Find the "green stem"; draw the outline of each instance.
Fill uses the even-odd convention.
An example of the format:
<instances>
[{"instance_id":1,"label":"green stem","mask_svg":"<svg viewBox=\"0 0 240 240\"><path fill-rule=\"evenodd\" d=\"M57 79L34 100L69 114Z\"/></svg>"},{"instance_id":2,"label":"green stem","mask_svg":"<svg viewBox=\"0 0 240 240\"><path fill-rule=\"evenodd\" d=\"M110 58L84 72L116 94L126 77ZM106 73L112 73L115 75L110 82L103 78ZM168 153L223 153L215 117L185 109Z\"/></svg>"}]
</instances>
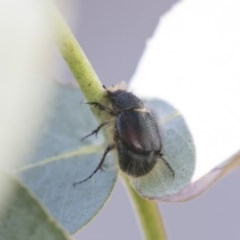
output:
<instances>
[{"instance_id":1,"label":"green stem","mask_svg":"<svg viewBox=\"0 0 240 240\"><path fill-rule=\"evenodd\" d=\"M56 40L58 47L67 63L82 91L88 101L95 101L103 103L106 103L106 99L104 99L104 91L102 85L88 60L85 55L83 51L74 37L69 28L55 7L53 7L54 17L54 30L56 34ZM160 215L159 214L157 206L153 201L149 201L142 198L127 184L127 186L141 222L144 233L147 240L165 240L166 238L165 232ZM93 108L92 109L94 113L98 119L104 120L103 117L105 115Z\"/></svg>"},{"instance_id":2,"label":"green stem","mask_svg":"<svg viewBox=\"0 0 240 240\"><path fill-rule=\"evenodd\" d=\"M107 103L104 97L104 90L100 81L92 66L85 55L82 49L64 20L57 9L53 5L53 29L55 36L56 43L59 49L67 64L75 78L85 97L87 101L92 102L90 101L96 102ZM97 111L96 108L92 108L94 113L99 119L103 120L102 116L105 116L104 112Z\"/></svg>"},{"instance_id":3,"label":"green stem","mask_svg":"<svg viewBox=\"0 0 240 240\"><path fill-rule=\"evenodd\" d=\"M145 199L139 196L129 183L127 177L123 176L124 181L130 195L141 225L145 240L165 240L168 238L167 237L162 219L157 205L155 201Z\"/></svg>"}]
</instances>

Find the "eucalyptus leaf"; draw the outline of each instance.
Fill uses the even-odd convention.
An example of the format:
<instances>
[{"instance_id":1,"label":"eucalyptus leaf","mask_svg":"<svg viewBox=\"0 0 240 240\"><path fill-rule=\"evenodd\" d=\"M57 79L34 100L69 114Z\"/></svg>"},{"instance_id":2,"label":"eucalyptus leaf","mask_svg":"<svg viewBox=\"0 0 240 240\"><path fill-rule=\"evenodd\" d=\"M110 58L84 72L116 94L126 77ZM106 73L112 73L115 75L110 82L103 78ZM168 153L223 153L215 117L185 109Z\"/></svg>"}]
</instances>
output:
<instances>
[{"instance_id":1,"label":"eucalyptus leaf","mask_svg":"<svg viewBox=\"0 0 240 240\"><path fill-rule=\"evenodd\" d=\"M236 170L240 165L240 152L238 152L221 164L212 169L212 170L195 181L190 182L186 187L177 193L172 195L166 195L160 198L159 199L159 200L169 202L182 202L190 200L200 195L206 191L211 187L219 180L227 175L234 170Z\"/></svg>"},{"instance_id":2,"label":"eucalyptus leaf","mask_svg":"<svg viewBox=\"0 0 240 240\"><path fill-rule=\"evenodd\" d=\"M8 195L5 200L0 202L0 239L5 240L24 240L28 239L35 240L65 240L70 239L70 236L68 237L53 220L26 188L21 185L17 180L10 176L2 172L1 173L1 179L7 180L8 187L12 187L12 193L9 195L9 189L1 189L1 194L8 192Z\"/></svg>"},{"instance_id":3,"label":"eucalyptus leaf","mask_svg":"<svg viewBox=\"0 0 240 240\"><path fill-rule=\"evenodd\" d=\"M147 104L154 112L159 126L162 148L163 157L168 163L174 172L174 176L161 158L158 161L155 168L148 174L140 178L131 178L130 181L135 190L142 196L149 199L158 199L163 196L175 194L189 184L193 175L195 167L195 146L191 134L183 117L175 108L168 103L158 99L153 100L148 100Z\"/></svg>"},{"instance_id":4,"label":"eucalyptus leaf","mask_svg":"<svg viewBox=\"0 0 240 240\"><path fill-rule=\"evenodd\" d=\"M55 102L49 105L49 109L46 109L46 113L49 120L48 124L42 126L42 132L35 152L27 159L26 163L15 170L16 174L20 177L21 181L28 187L47 208L52 215L68 232L73 233L78 230L94 217L103 206L109 196L116 181L117 173L116 169L108 164L109 159L112 159L110 153L106 161L106 166L105 171L99 171L88 181L73 187L73 183L82 180L92 173L98 164L104 151L104 145L100 145L103 141L103 136L99 133L97 137L93 136L81 142L81 138L92 131L98 124L91 112L88 105L82 103L83 98L78 88L56 84Z\"/></svg>"}]
</instances>

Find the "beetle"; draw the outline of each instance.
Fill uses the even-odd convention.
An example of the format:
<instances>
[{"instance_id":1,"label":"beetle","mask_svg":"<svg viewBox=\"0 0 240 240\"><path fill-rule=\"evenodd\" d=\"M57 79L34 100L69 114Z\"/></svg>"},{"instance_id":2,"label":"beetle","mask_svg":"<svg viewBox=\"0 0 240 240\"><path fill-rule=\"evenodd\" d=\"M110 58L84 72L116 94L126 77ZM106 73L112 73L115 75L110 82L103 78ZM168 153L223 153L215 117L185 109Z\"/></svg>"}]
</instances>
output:
<instances>
[{"instance_id":1,"label":"beetle","mask_svg":"<svg viewBox=\"0 0 240 240\"><path fill-rule=\"evenodd\" d=\"M140 99L132 93L121 89L110 89L103 86L106 91L106 96L111 103L111 107L107 107L97 102L86 102L89 104L94 106L100 110L104 111L115 117L113 135L113 142L107 146L99 163L95 170L86 178L79 182L74 183L74 185L82 183L88 180L100 169L102 169L106 156L111 150L116 149L118 153L118 162L121 170L130 177L137 178L144 176L151 172L158 161L163 161L174 177L174 171L168 162L163 158L162 149L162 145L160 136L159 127L152 111L146 107L141 99ZM89 134L82 139L84 139L94 134L97 134L100 129L110 122L104 122Z\"/></svg>"}]
</instances>

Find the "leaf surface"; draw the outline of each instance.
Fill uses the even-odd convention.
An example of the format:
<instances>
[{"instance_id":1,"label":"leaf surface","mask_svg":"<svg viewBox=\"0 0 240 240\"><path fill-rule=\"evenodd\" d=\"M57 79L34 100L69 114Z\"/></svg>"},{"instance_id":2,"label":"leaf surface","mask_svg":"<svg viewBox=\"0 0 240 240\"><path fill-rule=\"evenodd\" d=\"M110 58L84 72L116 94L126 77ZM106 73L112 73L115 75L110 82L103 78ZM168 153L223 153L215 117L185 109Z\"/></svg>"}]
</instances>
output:
<instances>
[{"instance_id":1,"label":"leaf surface","mask_svg":"<svg viewBox=\"0 0 240 240\"><path fill-rule=\"evenodd\" d=\"M140 178L131 178L130 180L132 185L139 194L144 197L150 199L158 199L163 196L175 194L189 184L193 175L195 167L195 146L191 134L183 117L173 106L164 101L157 99L153 100L148 100L147 105L153 110L159 126L161 142L162 142L162 153L165 160L171 167L174 173L174 176L162 159L158 159L158 162L152 171L148 174Z\"/></svg>"},{"instance_id":2,"label":"leaf surface","mask_svg":"<svg viewBox=\"0 0 240 240\"><path fill-rule=\"evenodd\" d=\"M109 196L116 181L117 173L116 168L113 167L111 153L106 159L104 171L99 171L88 181L73 187L73 183L83 180L91 174L97 166L102 156L105 147L99 144L103 142L103 136L99 133L97 138L92 136L81 142L81 138L92 131L98 124L86 104L81 103L83 99L79 91L76 87L72 87L56 84L56 98L55 103L50 105L46 113L50 122L42 127L42 134L40 137L36 151L32 154L24 165L15 170L20 179L37 197L47 208L54 218L70 233L74 233L92 219L103 206Z\"/></svg>"},{"instance_id":3,"label":"leaf surface","mask_svg":"<svg viewBox=\"0 0 240 240\"><path fill-rule=\"evenodd\" d=\"M20 184L17 180L6 174L1 171L1 180L8 182L8 187L12 187L12 191L9 195L9 189L1 188L1 194L8 195L5 200L0 202L0 239L23 240L29 239L34 240L64 240L71 239L59 227L42 207L35 198L31 195L27 189Z\"/></svg>"}]
</instances>

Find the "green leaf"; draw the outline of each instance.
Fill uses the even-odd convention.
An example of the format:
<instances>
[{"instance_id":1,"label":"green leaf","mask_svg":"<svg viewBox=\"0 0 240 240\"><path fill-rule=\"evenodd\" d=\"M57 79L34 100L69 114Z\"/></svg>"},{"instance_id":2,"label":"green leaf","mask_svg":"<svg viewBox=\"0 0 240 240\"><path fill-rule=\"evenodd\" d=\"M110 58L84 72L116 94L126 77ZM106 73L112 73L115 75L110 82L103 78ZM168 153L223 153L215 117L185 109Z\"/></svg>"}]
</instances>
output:
<instances>
[{"instance_id":1,"label":"green leaf","mask_svg":"<svg viewBox=\"0 0 240 240\"><path fill-rule=\"evenodd\" d=\"M172 202L182 202L190 200L197 197L202 194L206 191L210 189L214 184L222 178L226 176L231 172L236 169L239 168L240 164L240 153L238 150L238 152L222 163L214 168L210 171L198 179L189 183L186 187L177 193L169 196L164 196L160 199L161 201Z\"/></svg>"},{"instance_id":2,"label":"green leaf","mask_svg":"<svg viewBox=\"0 0 240 240\"><path fill-rule=\"evenodd\" d=\"M130 178L130 181L135 190L143 197L150 199L159 199L164 196L175 194L189 184L193 175L195 167L195 146L191 134L183 117L175 108L168 103L158 99L153 100L148 100L147 104L154 112L159 125L162 147L163 158L168 162L174 172L174 177L165 163L160 159L152 171L148 174L140 178Z\"/></svg>"},{"instance_id":3,"label":"green leaf","mask_svg":"<svg viewBox=\"0 0 240 240\"><path fill-rule=\"evenodd\" d=\"M11 177L6 174L1 172L1 180L7 180L8 184L8 189L1 187L1 194L8 195L3 201L1 198L0 207L0 239L23 240L29 239L34 240L63 240L70 239L56 224L53 220L42 207L33 196L29 193L27 189L20 184L17 180ZM13 192L9 195L9 187L12 187Z\"/></svg>"},{"instance_id":4,"label":"green leaf","mask_svg":"<svg viewBox=\"0 0 240 240\"><path fill-rule=\"evenodd\" d=\"M112 158L111 154L107 157L105 171L99 171L88 181L73 187L73 183L84 179L91 174L98 164L102 156L105 146L99 145L104 140L100 132L97 137L93 136L81 142L81 138L92 131L98 124L89 109L89 105L81 103L83 99L79 91L76 87L72 87L56 84L56 94L57 98L54 105L45 110L50 121L48 125L42 126L42 134L35 153L28 159L27 163L15 170L22 181L38 198L44 204L55 219L70 233L74 233L92 219L101 209L108 198L116 181L117 173L116 169L112 165Z\"/></svg>"}]
</instances>

